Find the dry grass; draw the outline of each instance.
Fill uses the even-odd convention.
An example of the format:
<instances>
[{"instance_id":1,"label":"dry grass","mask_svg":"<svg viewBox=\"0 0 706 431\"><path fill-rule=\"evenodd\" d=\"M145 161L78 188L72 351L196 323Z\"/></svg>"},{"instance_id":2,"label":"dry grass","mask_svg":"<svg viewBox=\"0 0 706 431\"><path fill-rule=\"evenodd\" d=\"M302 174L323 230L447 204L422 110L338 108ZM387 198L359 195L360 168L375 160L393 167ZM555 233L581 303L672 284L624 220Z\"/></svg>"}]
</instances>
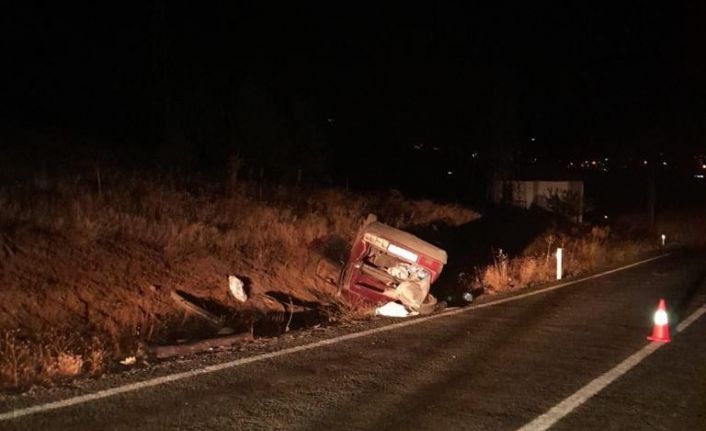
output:
<instances>
[{"instance_id":1,"label":"dry grass","mask_svg":"<svg viewBox=\"0 0 706 431\"><path fill-rule=\"evenodd\" d=\"M508 256L501 251L496 253L492 264L487 267L482 273L482 284L489 287L495 291L499 291L504 290L512 286L513 283L510 271L510 263Z\"/></svg>"},{"instance_id":2,"label":"dry grass","mask_svg":"<svg viewBox=\"0 0 706 431\"><path fill-rule=\"evenodd\" d=\"M81 355L64 352L60 352L54 357L47 357L47 362L43 368L47 377L51 379L71 377L78 375L82 370L84 363L84 361Z\"/></svg>"},{"instance_id":3,"label":"dry grass","mask_svg":"<svg viewBox=\"0 0 706 431\"><path fill-rule=\"evenodd\" d=\"M706 248L706 209L697 208L662 212L656 215L654 226L650 227L648 217L644 214L633 214L621 216L617 222L621 229L633 236L647 237L655 244L660 243L662 233L666 236L667 246L683 246L693 248Z\"/></svg>"},{"instance_id":4,"label":"dry grass","mask_svg":"<svg viewBox=\"0 0 706 431\"><path fill-rule=\"evenodd\" d=\"M0 226L24 223L64 235L72 240L89 243L104 238L122 237L140 241L159 247L172 254L177 254L205 248L210 250L240 253L258 263L274 260L291 259L301 255L301 246L332 231L348 238L353 235L362 217L370 212L377 213L380 219L396 227L442 220L453 225L463 224L479 216L471 210L452 205L441 205L426 201L410 201L395 193L372 197L364 197L336 189L316 190L277 187L268 190L263 201L256 197L253 184L243 184L227 193L217 187L201 186L196 188L172 178L125 177L117 175L105 176L100 197L89 182L58 180L51 191L39 193L28 186L0 189Z\"/></svg>"},{"instance_id":5,"label":"dry grass","mask_svg":"<svg viewBox=\"0 0 706 431\"><path fill-rule=\"evenodd\" d=\"M657 244L651 244L647 241L613 237L609 228L594 227L589 231L580 231L576 228L570 232L550 231L539 237L518 257L511 259L506 255L496 255L492 264L480 271L480 278L484 286L492 292L503 291L522 288L555 280L556 276L556 262L553 254L557 247L563 247L563 271L565 276L573 276L591 271L600 266L627 261L655 248Z\"/></svg>"},{"instance_id":6,"label":"dry grass","mask_svg":"<svg viewBox=\"0 0 706 431\"><path fill-rule=\"evenodd\" d=\"M169 262L193 255L203 255L263 274L262 279L271 284L285 269L290 276L307 261L308 245L318 238L335 233L348 240L354 235L362 219L369 213L376 213L382 221L397 227L442 220L452 225L463 224L480 216L472 211L453 205L441 205L428 201L411 201L394 192L369 196L363 196L336 189L305 189L244 183L227 188L196 179L156 176L150 177L103 172L100 194L91 176L52 179L40 187L33 183L17 183L0 189L0 256L31 255L21 250L44 252L37 244L25 241L17 232L31 230L33 240L45 233L72 245L72 250L89 250L107 245L121 247L139 244ZM114 356L126 354L122 337L125 333L141 339L151 336L155 316L146 312L149 295L139 289L132 292L108 290L111 300L123 305L122 310L100 307L86 327L99 330L99 337L69 337L28 332L32 337L19 336L13 324L0 325L4 332L0 341L0 387L18 388L83 374L97 375L104 371ZM70 291L72 284L61 280L61 271L48 268L54 279L50 293L63 300L74 298L83 319L82 303L87 301L87 309L97 310L89 300L102 300L101 294L83 291L83 295ZM341 306L335 318L344 321L367 317L371 312L363 307ZM49 324L66 332L76 322L48 321L50 316L34 316L43 327ZM19 289L16 298L46 295L46 285ZM306 278L293 278L287 289L305 289ZM12 316L3 322L20 322L19 318ZM120 319L100 313L121 313ZM67 289L67 295L56 293L55 289ZM116 273L105 279L128 276ZM54 247L50 241L41 247ZM130 259L141 259L138 252ZM88 261L76 265L94 265ZM170 320L161 315L162 323ZM22 324L29 323L23 315Z\"/></svg>"},{"instance_id":7,"label":"dry grass","mask_svg":"<svg viewBox=\"0 0 706 431\"><path fill-rule=\"evenodd\" d=\"M17 338L15 333L8 331L4 331L0 337L0 381L4 382L5 386L18 387L26 382L31 382L35 380L37 375L36 364L40 362L35 353L28 343Z\"/></svg>"},{"instance_id":8,"label":"dry grass","mask_svg":"<svg viewBox=\"0 0 706 431\"><path fill-rule=\"evenodd\" d=\"M72 378L80 374L85 373L96 376L103 373L109 364L107 353L104 347L94 338L92 343L85 344L81 338L58 333L46 334L39 338L30 338L21 336L17 331L3 331L0 335L0 389L21 389L36 384L45 384Z\"/></svg>"},{"instance_id":9,"label":"dry grass","mask_svg":"<svg viewBox=\"0 0 706 431\"><path fill-rule=\"evenodd\" d=\"M672 244L696 248L706 248L706 209L692 209L675 212L664 212L657 215L654 227L649 230L646 218L637 216L626 217L623 221L629 223L634 229L650 233L655 242L659 241L661 234L665 234L668 244Z\"/></svg>"},{"instance_id":10,"label":"dry grass","mask_svg":"<svg viewBox=\"0 0 706 431\"><path fill-rule=\"evenodd\" d=\"M346 301L337 301L335 306L329 310L329 320L335 322L346 323L370 319L375 313L376 306L364 303L358 303Z\"/></svg>"}]
</instances>

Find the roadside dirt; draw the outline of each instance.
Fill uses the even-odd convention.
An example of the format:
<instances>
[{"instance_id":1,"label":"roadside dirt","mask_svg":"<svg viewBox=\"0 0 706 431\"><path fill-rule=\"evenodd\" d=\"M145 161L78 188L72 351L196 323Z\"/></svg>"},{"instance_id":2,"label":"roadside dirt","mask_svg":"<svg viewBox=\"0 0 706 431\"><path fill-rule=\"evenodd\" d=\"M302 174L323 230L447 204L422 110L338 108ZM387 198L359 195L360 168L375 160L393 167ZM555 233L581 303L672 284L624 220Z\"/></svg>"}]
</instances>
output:
<instances>
[{"instance_id":1,"label":"roadside dirt","mask_svg":"<svg viewBox=\"0 0 706 431\"><path fill-rule=\"evenodd\" d=\"M333 292L327 292L301 269L297 270L292 263L277 262L265 269L257 269L251 262L235 258L230 260L214 255L200 255L170 256L148 245L119 238L112 240L102 239L89 245L77 243L53 233L29 229L15 229L4 236L0 266L0 283L3 287L3 299L0 303L0 328L17 328L21 334L29 335L50 331L70 331L76 333L105 332L114 340L145 339L160 343L174 342L179 339L207 336L215 331L199 319L190 317L170 299L168 292L176 290L222 319L224 324L237 333L261 327L262 331L273 332L271 321L287 321L285 303L302 304L312 303L323 304L330 303ZM228 293L228 275L235 275L245 281L250 300L241 304ZM119 355L125 346L117 345Z\"/></svg>"}]
</instances>

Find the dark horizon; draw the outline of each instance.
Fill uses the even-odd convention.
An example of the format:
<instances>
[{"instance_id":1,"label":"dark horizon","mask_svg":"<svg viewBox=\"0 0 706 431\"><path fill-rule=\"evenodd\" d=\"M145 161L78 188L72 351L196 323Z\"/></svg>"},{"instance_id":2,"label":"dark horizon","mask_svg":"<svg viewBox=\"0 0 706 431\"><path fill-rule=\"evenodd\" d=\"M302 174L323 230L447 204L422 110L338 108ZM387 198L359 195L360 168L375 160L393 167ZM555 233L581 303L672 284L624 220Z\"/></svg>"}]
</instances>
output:
<instances>
[{"instance_id":1,"label":"dark horizon","mask_svg":"<svg viewBox=\"0 0 706 431\"><path fill-rule=\"evenodd\" d=\"M598 148L617 139L634 142L658 128L664 136L683 136L685 145L691 143L690 128L701 127L705 107L702 46L706 33L700 24L704 8L698 2L601 7L597 5L546 7L523 4L514 7L460 6L350 8L291 6L275 8L224 5L192 7L185 3L154 1L148 6L125 8L92 5L40 7L26 3L5 6L2 25L5 50L3 116L7 119L91 129L95 125L117 135L121 126L149 124L149 95L156 90L155 62L162 61L166 80L175 83L169 95L187 102L196 95L223 106L237 98L238 86L252 85L281 101L299 98L310 107L317 122L334 118L336 126L358 134L387 136L393 140L467 143L493 132L484 129L483 120L512 123L521 146L536 136L536 145L568 142Z\"/></svg>"},{"instance_id":2,"label":"dark horizon","mask_svg":"<svg viewBox=\"0 0 706 431\"><path fill-rule=\"evenodd\" d=\"M0 118L5 128L50 129L64 136L89 136L78 144L193 169L225 168L225 160L236 155L256 172L259 168L285 182L303 168L312 182L339 183L350 177L367 186L404 187L415 181L454 185L454 194L470 182L487 178L489 170L508 173L535 172L534 176L556 175L556 167L581 158L645 158L682 163L703 151L706 132L706 60L701 53L706 31L702 25L706 7L695 1L680 3L631 3L601 6L591 2L551 7L533 4L394 6L289 5L285 6L224 3L193 6L188 3L155 0L146 5L110 6L93 4L40 6L26 2L3 6L0 22L5 63L2 72ZM444 178L447 172L459 172L461 179ZM422 173L422 164L433 166Z\"/></svg>"}]
</instances>

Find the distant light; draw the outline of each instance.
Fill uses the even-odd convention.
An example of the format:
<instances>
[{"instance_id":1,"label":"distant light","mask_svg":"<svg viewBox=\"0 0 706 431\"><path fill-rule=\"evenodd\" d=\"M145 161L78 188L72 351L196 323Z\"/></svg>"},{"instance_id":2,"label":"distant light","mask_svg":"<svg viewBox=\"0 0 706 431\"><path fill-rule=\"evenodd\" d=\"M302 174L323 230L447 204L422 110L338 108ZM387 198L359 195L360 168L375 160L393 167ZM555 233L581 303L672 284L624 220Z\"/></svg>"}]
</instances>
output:
<instances>
[{"instance_id":1,"label":"distant light","mask_svg":"<svg viewBox=\"0 0 706 431\"><path fill-rule=\"evenodd\" d=\"M648 163L648 161L647 160L643 160L643 165L647 165Z\"/></svg>"},{"instance_id":2,"label":"distant light","mask_svg":"<svg viewBox=\"0 0 706 431\"><path fill-rule=\"evenodd\" d=\"M695 173L694 178L701 179L705 178L704 177L704 175L702 174L696 174Z\"/></svg>"},{"instance_id":3,"label":"distant light","mask_svg":"<svg viewBox=\"0 0 706 431\"><path fill-rule=\"evenodd\" d=\"M448 172L447 170L447 175L453 175L453 171L449 170Z\"/></svg>"},{"instance_id":4,"label":"distant light","mask_svg":"<svg viewBox=\"0 0 706 431\"><path fill-rule=\"evenodd\" d=\"M472 158L477 158L479 154L477 153L479 152L473 152L471 155Z\"/></svg>"},{"instance_id":5,"label":"distant light","mask_svg":"<svg viewBox=\"0 0 706 431\"><path fill-rule=\"evenodd\" d=\"M607 161L605 162L609 161L609 158L605 157L607 158L604 158L604 161Z\"/></svg>"},{"instance_id":6,"label":"distant light","mask_svg":"<svg viewBox=\"0 0 706 431\"><path fill-rule=\"evenodd\" d=\"M591 160L591 165L595 166L597 162L594 160L592 162Z\"/></svg>"},{"instance_id":7,"label":"distant light","mask_svg":"<svg viewBox=\"0 0 706 431\"><path fill-rule=\"evenodd\" d=\"M608 220L609 216L607 215L605 215L603 216L604 220Z\"/></svg>"},{"instance_id":8,"label":"distant light","mask_svg":"<svg viewBox=\"0 0 706 431\"><path fill-rule=\"evenodd\" d=\"M667 166L669 164L665 161L663 161L662 164L663 166Z\"/></svg>"},{"instance_id":9,"label":"distant light","mask_svg":"<svg viewBox=\"0 0 706 431\"><path fill-rule=\"evenodd\" d=\"M327 122L330 124L333 124L334 122L334 118L327 118Z\"/></svg>"},{"instance_id":10,"label":"distant light","mask_svg":"<svg viewBox=\"0 0 706 431\"><path fill-rule=\"evenodd\" d=\"M702 166L702 169L706 169L706 164L702 164L701 168Z\"/></svg>"},{"instance_id":11,"label":"distant light","mask_svg":"<svg viewBox=\"0 0 706 431\"><path fill-rule=\"evenodd\" d=\"M535 137L531 137L530 140L530 141L535 142L536 138Z\"/></svg>"}]
</instances>

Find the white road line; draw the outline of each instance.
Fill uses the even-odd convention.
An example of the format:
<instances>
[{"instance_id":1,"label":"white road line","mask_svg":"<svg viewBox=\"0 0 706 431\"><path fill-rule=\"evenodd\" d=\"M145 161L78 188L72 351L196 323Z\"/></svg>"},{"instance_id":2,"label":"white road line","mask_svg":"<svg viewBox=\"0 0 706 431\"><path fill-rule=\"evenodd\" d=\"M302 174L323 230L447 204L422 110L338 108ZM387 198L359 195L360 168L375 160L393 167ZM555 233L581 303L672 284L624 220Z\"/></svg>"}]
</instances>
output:
<instances>
[{"instance_id":1,"label":"white road line","mask_svg":"<svg viewBox=\"0 0 706 431\"><path fill-rule=\"evenodd\" d=\"M173 374L70 398L58 401L15 410L0 414L0 422L21 417L72 406L164 384L188 378L211 373L252 363L335 344L379 333L386 332L470 311L476 309L488 307L522 299L566 287L628 269L665 257L672 253L668 253L646 259L618 268L526 293L473 306L457 309L439 314L410 320L360 332L345 335L304 345L244 358L189 371Z\"/></svg>"},{"instance_id":2,"label":"white road line","mask_svg":"<svg viewBox=\"0 0 706 431\"><path fill-rule=\"evenodd\" d=\"M681 332L689 326L695 321L699 319L702 315L706 314L706 304L701 307L681 322L676 328L676 332Z\"/></svg>"},{"instance_id":3,"label":"white road line","mask_svg":"<svg viewBox=\"0 0 706 431\"><path fill-rule=\"evenodd\" d=\"M614 381L629 371L657 350L665 345L665 343L653 342L644 347L604 374L595 379L547 411L519 429L519 431L545 431L589 399L604 389ZM676 329L677 333L681 332L706 313L706 304L704 304L679 324Z\"/></svg>"}]
</instances>

